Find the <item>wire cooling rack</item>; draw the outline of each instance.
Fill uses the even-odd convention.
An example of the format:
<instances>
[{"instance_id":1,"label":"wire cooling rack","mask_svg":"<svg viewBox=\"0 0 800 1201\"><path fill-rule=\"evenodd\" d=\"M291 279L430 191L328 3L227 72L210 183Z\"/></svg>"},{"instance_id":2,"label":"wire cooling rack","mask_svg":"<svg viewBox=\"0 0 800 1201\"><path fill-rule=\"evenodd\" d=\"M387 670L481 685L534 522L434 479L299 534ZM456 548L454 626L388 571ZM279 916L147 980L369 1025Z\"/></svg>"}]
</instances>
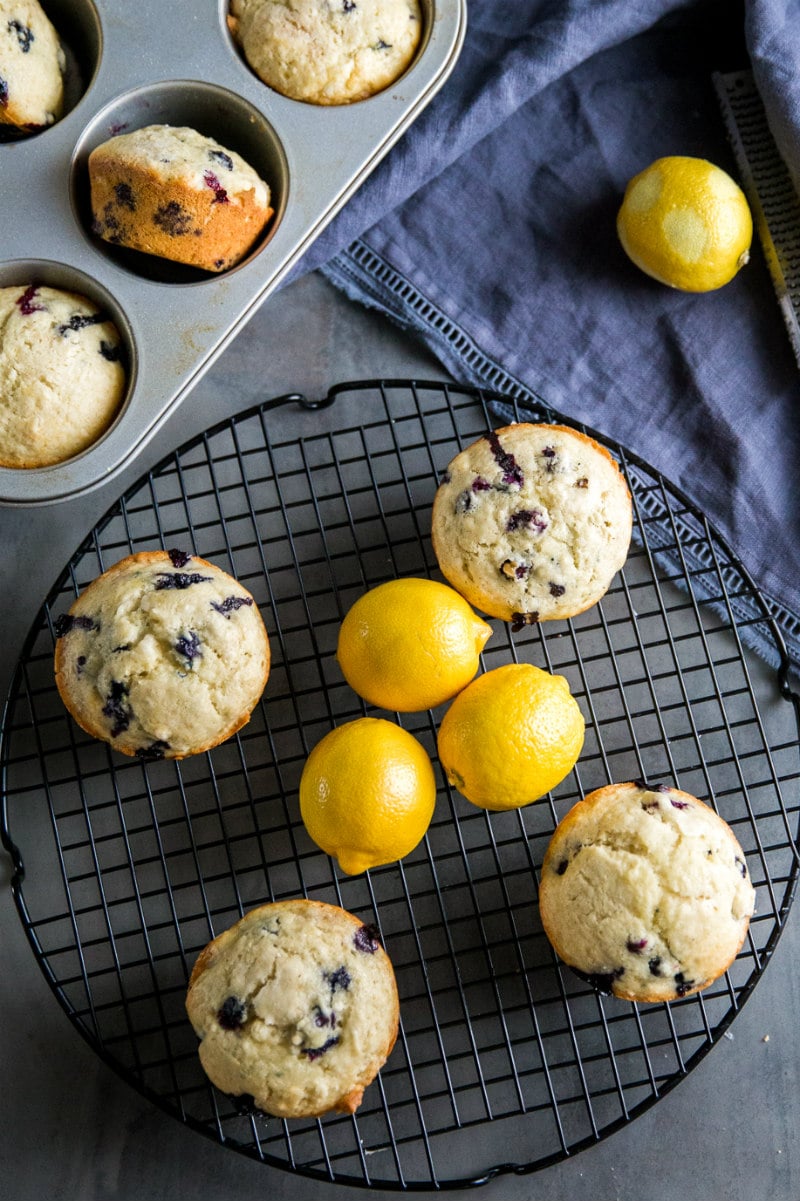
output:
<instances>
[{"instance_id":1,"label":"wire cooling rack","mask_svg":"<svg viewBox=\"0 0 800 1201\"><path fill-rule=\"evenodd\" d=\"M332 726L367 711L337 671L334 653L340 618L364 589L398 575L438 575L428 535L436 482L454 453L500 421L495 397L442 383L370 381L333 388L329 401L357 392L358 425L336 428L335 410L304 436L282 436L297 397L268 402L228 421L172 453L115 504L69 562L32 626L7 702L2 731L3 841L15 860L14 892L36 958L73 1023L106 1062L166 1111L225 1145L271 1165L332 1181L404 1190L477 1184L501 1172L530 1172L598 1141L642 1112L685 1076L724 1032L765 968L788 912L797 876L798 743L780 636L747 573L704 519L659 473L612 444L633 493L635 530L629 561L601 603L575 619L512 631L497 621L483 657L486 670L514 659L565 674L588 722L585 749L574 772L547 798L518 812L487 814L448 789L440 769L436 814L424 843L400 863L348 878L309 841L299 817L297 786L307 752ZM746 851L758 902L748 938L729 972L705 992L670 1004L636 1005L599 995L556 960L541 929L536 900L538 870L555 823L582 794L610 780L668 781L711 802L729 823ZM191 966L206 941L258 903L301 895L338 904L379 927L397 973L403 1023L397 1045L356 1115L286 1121L264 1117L214 1090L203 1075L182 1003ZM264 697L248 726L223 746L179 763L128 760L83 733L68 717L53 686L53 623L94 576L128 553L160 546L189 549L235 574L255 594L270 633L274 663ZM783 670L766 674L742 647L754 630L772 643ZM435 755L438 712L399 718ZM545 407L515 409L519 419L565 420Z\"/></svg>"}]
</instances>

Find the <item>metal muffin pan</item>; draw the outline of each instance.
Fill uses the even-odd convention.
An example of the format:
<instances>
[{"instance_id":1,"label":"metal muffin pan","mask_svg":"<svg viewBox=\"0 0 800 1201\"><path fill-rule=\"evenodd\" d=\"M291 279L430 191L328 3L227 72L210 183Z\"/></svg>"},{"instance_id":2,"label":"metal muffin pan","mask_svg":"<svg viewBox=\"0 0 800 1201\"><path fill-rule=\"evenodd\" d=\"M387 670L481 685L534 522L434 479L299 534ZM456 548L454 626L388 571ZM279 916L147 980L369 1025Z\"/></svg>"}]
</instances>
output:
<instances>
[{"instance_id":1,"label":"metal muffin pan","mask_svg":"<svg viewBox=\"0 0 800 1201\"><path fill-rule=\"evenodd\" d=\"M128 389L121 411L111 428L90 448L66 462L42 469L0 469L0 504L43 505L88 492L106 482L134 458L193 387L218 354L267 297L445 82L460 53L466 27L466 0L421 0L424 18L423 40L414 62L396 84L364 101L329 108L290 100L267 87L251 72L227 30L228 0L189 0L169 5L160 0L40 0L64 41L68 58L67 111L58 123L34 135L0 142L0 209L6 216L0 252L0 286L35 283L81 292L100 304L117 323L127 352ZM106 244L91 231L87 161L90 151L113 134L151 123L188 124L242 154L270 185L275 213L263 238L243 263L220 275L209 275L186 266Z\"/></svg>"}]
</instances>

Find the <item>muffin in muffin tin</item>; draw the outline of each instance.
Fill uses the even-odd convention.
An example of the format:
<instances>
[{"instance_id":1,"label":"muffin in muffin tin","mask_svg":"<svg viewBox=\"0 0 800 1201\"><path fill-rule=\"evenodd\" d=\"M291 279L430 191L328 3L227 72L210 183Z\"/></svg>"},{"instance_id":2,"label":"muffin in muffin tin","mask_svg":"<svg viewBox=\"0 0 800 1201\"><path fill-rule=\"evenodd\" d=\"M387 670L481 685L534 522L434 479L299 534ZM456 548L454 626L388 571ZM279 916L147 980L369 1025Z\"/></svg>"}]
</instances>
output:
<instances>
[{"instance_id":1,"label":"muffin in muffin tin","mask_svg":"<svg viewBox=\"0 0 800 1201\"><path fill-rule=\"evenodd\" d=\"M94 230L106 241L217 273L239 263L262 233L272 214L269 186L240 155L190 127L158 124L119 134L94 149L88 159Z\"/></svg>"},{"instance_id":2,"label":"muffin in muffin tin","mask_svg":"<svg viewBox=\"0 0 800 1201\"><path fill-rule=\"evenodd\" d=\"M108 315L88 298L79 294L32 283L0 289L0 466L27 469L50 466L68 460L94 443L111 424L122 402L127 384L120 333Z\"/></svg>"},{"instance_id":3,"label":"muffin in muffin tin","mask_svg":"<svg viewBox=\"0 0 800 1201\"><path fill-rule=\"evenodd\" d=\"M339 105L366 99L393 84L413 60L422 37L422 13L417 0L278 0L231 0L229 26L249 65L264 83L290 98L318 105Z\"/></svg>"},{"instance_id":4,"label":"muffin in muffin tin","mask_svg":"<svg viewBox=\"0 0 800 1201\"><path fill-rule=\"evenodd\" d=\"M64 75L66 67L66 57L58 34L37 0L0 0L0 125L10 125L22 131L32 132L52 124L61 116L64 102Z\"/></svg>"}]
</instances>

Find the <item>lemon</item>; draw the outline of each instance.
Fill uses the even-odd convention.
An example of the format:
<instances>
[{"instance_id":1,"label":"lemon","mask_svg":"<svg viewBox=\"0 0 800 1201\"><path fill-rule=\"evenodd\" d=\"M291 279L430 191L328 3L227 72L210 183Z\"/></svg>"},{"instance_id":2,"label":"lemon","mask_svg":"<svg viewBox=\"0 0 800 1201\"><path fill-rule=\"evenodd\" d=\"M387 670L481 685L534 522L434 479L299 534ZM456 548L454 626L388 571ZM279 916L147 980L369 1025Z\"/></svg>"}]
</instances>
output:
<instances>
[{"instance_id":1,"label":"lemon","mask_svg":"<svg viewBox=\"0 0 800 1201\"><path fill-rule=\"evenodd\" d=\"M458 695L445 714L438 733L438 756L449 782L476 806L492 810L510 810L529 804L554 788L572 769L583 747L585 721L564 677L549 673L530 664L509 664L490 671L477 678Z\"/></svg>"},{"instance_id":2,"label":"lemon","mask_svg":"<svg viewBox=\"0 0 800 1201\"><path fill-rule=\"evenodd\" d=\"M389 720L364 717L332 729L312 750L304 765L299 790L301 815L309 836L321 849L337 859L341 870L350 875L400 859L414 849L425 835L434 812L436 785L432 764L426 750L414 736Z\"/></svg>"},{"instance_id":3,"label":"lemon","mask_svg":"<svg viewBox=\"0 0 800 1201\"><path fill-rule=\"evenodd\" d=\"M710 292L728 283L748 260L753 231L752 217L744 193L726 172L704 159L684 156L670 156L658 159L629 181L617 219L617 232L624 250L640 269L662 283L687 292Z\"/></svg>"},{"instance_id":4,"label":"lemon","mask_svg":"<svg viewBox=\"0 0 800 1201\"><path fill-rule=\"evenodd\" d=\"M340 628L337 650L338 663L350 687L373 705L402 713L432 708L454 697L477 673L481 651L492 631L490 626L479 618L460 594L447 585L425 578L401 578L378 585L361 596L348 611Z\"/></svg>"}]
</instances>

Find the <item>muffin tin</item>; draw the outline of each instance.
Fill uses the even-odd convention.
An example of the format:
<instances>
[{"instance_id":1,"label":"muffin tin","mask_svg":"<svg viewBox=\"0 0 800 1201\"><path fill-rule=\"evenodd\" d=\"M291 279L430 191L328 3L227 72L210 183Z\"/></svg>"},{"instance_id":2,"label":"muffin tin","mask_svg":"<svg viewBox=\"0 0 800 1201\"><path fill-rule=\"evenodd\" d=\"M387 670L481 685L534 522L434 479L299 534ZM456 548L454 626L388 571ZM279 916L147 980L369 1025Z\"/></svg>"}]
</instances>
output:
<instances>
[{"instance_id":1,"label":"muffin tin","mask_svg":"<svg viewBox=\"0 0 800 1201\"><path fill-rule=\"evenodd\" d=\"M269 89L249 69L227 29L228 0L165 5L161 0L141 0L134 7L118 0L42 0L42 5L63 39L68 61L66 112L58 123L30 137L4 138L0 146L0 209L9 215L0 265L0 287L33 282L78 291L99 303L117 323L126 349L129 384L125 401L115 424L91 448L67 462L43 469L0 469L0 504L46 504L91 491L122 469L153 436L232 337L273 290L443 84L457 60L466 28L466 0L423 0L423 38L414 62L396 84L367 100L346 106L322 107L290 100ZM94 147L116 133L150 123L188 124L241 154L270 185L274 215L263 238L244 262L219 277L108 244L92 233L86 158Z\"/></svg>"}]
</instances>

